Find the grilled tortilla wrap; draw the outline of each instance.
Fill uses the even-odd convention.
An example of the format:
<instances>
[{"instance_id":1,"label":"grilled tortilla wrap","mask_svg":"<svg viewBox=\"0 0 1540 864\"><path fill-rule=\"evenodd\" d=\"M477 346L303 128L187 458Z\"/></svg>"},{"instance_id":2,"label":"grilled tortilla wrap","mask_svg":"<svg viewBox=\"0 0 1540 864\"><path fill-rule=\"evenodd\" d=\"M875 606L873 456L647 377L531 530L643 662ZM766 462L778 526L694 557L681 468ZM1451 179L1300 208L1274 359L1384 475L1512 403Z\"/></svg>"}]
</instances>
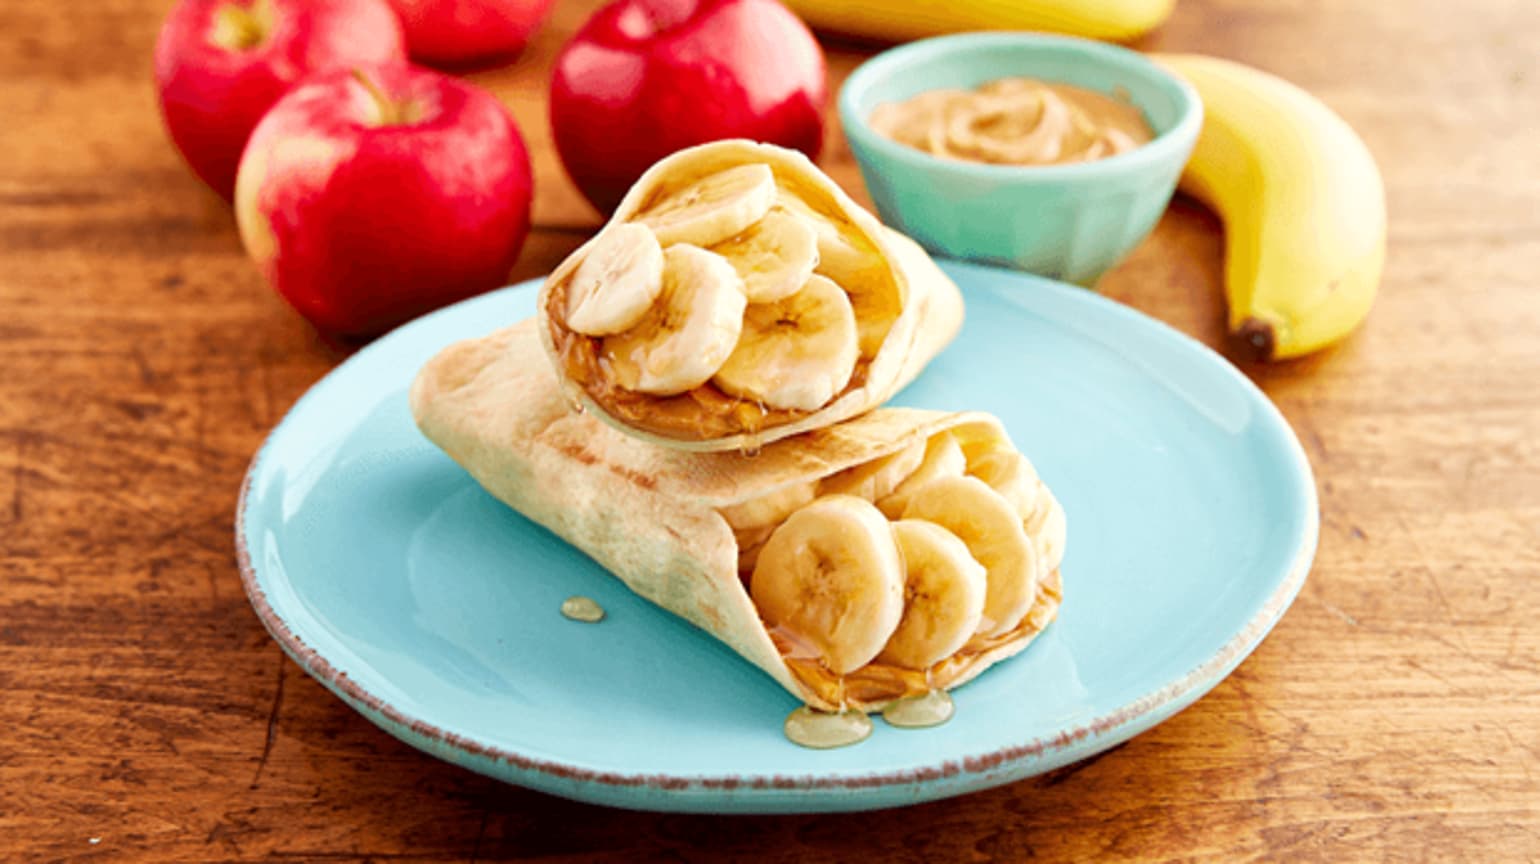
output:
<instances>
[{"instance_id":1,"label":"grilled tortilla wrap","mask_svg":"<svg viewBox=\"0 0 1540 864\"><path fill-rule=\"evenodd\" d=\"M889 408L779 442L750 457L737 452L691 453L655 446L572 409L545 357L532 319L486 336L450 345L421 369L411 389L411 408L423 433L459 463L490 493L583 551L641 596L686 619L728 645L806 703L820 709L876 710L897 697L962 685L993 664L1019 652L1055 617L1061 596L1058 564L1063 552L1063 511L1032 473L1032 502L1019 518L1031 545L1030 570L1018 574L1026 603L1018 621L985 619L962 648L920 670L877 659L837 675L805 638L819 636L767 623L749 589L762 576L741 560L740 538L753 531L730 523L731 516L767 510L762 505L801 486L820 503L840 492L877 497L884 508L905 488L892 477L878 490L861 471L919 448L927 454L949 434L967 456L967 471L983 474L983 452L1015 454L999 422L990 415ZM851 610L859 621L867 609Z\"/></svg>"},{"instance_id":2,"label":"grilled tortilla wrap","mask_svg":"<svg viewBox=\"0 0 1540 864\"><path fill-rule=\"evenodd\" d=\"M847 419L883 404L954 338L962 322L962 298L957 288L913 241L884 227L798 151L733 139L678 151L649 169L624 198L610 221L548 276L538 300L541 339L565 391L598 419L665 447L701 451L748 449Z\"/></svg>"}]
</instances>

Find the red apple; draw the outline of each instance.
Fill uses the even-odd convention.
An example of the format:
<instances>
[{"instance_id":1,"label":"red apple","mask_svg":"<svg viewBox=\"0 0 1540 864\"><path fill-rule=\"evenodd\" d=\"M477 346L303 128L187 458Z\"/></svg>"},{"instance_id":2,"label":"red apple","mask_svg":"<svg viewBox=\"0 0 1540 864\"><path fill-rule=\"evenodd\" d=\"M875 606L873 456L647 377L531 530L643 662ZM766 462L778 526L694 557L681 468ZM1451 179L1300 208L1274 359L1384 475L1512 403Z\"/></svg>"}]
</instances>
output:
<instances>
[{"instance_id":1,"label":"red apple","mask_svg":"<svg viewBox=\"0 0 1540 864\"><path fill-rule=\"evenodd\" d=\"M395 66L328 73L295 86L259 123L241 161L235 192L236 215L244 247L279 293L322 332L348 336L371 336L431 309L503 285L528 232L532 181L526 146L506 109L490 94L454 78L417 67Z\"/></svg>"},{"instance_id":2,"label":"red apple","mask_svg":"<svg viewBox=\"0 0 1540 864\"><path fill-rule=\"evenodd\" d=\"M184 0L174 7L161 29L155 50L155 77L163 116L173 141L198 176L226 199L230 199L243 146L261 117L297 80L312 72L333 68L406 62L405 43L399 20L384 0Z\"/></svg>"},{"instance_id":3,"label":"red apple","mask_svg":"<svg viewBox=\"0 0 1540 864\"><path fill-rule=\"evenodd\" d=\"M432 65L455 68L480 65L515 55L523 49L544 18L553 0L390 0L401 18L411 55L415 60Z\"/></svg>"},{"instance_id":4,"label":"red apple","mask_svg":"<svg viewBox=\"0 0 1540 864\"><path fill-rule=\"evenodd\" d=\"M741 137L796 148L816 159L822 141L822 110L827 92L822 50L804 24L776 0L618 0L597 12L563 49L556 66L551 92L551 117L556 147L566 170L589 202L607 214L644 170L665 155L688 146L724 138Z\"/></svg>"}]
</instances>

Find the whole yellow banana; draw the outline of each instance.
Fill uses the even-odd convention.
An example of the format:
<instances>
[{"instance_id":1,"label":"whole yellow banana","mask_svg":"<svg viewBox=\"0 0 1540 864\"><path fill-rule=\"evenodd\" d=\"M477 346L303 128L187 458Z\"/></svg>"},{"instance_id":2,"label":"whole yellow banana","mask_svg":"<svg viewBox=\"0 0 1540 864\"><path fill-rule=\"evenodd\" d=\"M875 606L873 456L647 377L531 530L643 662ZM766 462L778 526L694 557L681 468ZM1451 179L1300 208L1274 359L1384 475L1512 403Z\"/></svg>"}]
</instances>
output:
<instances>
[{"instance_id":1,"label":"whole yellow banana","mask_svg":"<svg viewBox=\"0 0 1540 864\"><path fill-rule=\"evenodd\" d=\"M884 41L904 41L955 32L978 30L1037 30L1111 41L1131 40L1159 26L1170 14L1177 0L785 0L786 4L816 29Z\"/></svg>"},{"instance_id":2,"label":"whole yellow banana","mask_svg":"<svg viewBox=\"0 0 1540 864\"><path fill-rule=\"evenodd\" d=\"M1281 78L1235 62L1196 55L1157 55L1155 59L1193 84L1203 101L1205 123L1179 186L1217 212L1225 227L1225 283L1231 331L1245 341L1260 360L1302 356L1340 339L1357 327L1369 312L1380 281L1385 257L1387 222L1385 195L1379 168L1362 140L1343 119L1312 95Z\"/></svg>"}]
</instances>

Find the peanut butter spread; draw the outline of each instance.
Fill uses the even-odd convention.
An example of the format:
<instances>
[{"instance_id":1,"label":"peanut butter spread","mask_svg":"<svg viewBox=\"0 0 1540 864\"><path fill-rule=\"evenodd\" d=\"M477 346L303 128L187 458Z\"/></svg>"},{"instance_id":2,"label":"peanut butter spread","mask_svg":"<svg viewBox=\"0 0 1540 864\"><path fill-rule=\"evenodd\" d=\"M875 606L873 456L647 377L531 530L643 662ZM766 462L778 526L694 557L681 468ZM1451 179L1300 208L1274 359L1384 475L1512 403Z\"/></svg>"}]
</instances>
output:
<instances>
[{"instance_id":1,"label":"peanut butter spread","mask_svg":"<svg viewBox=\"0 0 1540 864\"><path fill-rule=\"evenodd\" d=\"M904 101L879 105L868 120L874 131L897 142L945 158L994 164L1030 166L1092 161L1125 152L1148 142L1155 136L1138 108L1124 101L1084 88L1023 78L1004 78L981 85L975 90L942 89L924 92Z\"/></svg>"},{"instance_id":2,"label":"peanut butter spread","mask_svg":"<svg viewBox=\"0 0 1540 864\"><path fill-rule=\"evenodd\" d=\"M811 412L776 409L728 395L709 382L686 393L673 396L658 396L627 390L614 381L605 369L605 361L600 352L601 341L559 328L555 310L551 314L553 336L569 378L580 384L588 397L614 417L630 426L659 436L681 440L703 440L739 435L752 435L762 430L794 422ZM847 390L863 385L869 362L859 362ZM557 292L552 292L553 305L562 302Z\"/></svg>"}]
</instances>

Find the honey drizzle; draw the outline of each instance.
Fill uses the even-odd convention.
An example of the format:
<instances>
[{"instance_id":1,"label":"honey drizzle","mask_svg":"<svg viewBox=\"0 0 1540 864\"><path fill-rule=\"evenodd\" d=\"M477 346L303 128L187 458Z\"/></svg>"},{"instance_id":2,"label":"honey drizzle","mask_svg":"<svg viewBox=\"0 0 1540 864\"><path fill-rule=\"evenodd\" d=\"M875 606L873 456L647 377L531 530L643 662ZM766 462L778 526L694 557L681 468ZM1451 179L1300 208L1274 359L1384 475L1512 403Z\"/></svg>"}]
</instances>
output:
<instances>
[{"instance_id":1,"label":"honey drizzle","mask_svg":"<svg viewBox=\"0 0 1540 864\"><path fill-rule=\"evenodd\" d=\"M1061 581L1056 569L1040 582L1035 603L1019 625L1006 633L988 637L976 637L955 654L922 671L874 662L844 676L836 675L818 659L816 650L780 628L772 628L771 636L793 676L829 705L874 705L948 688L961 678L986 654L1015 643L1030 640L1051 622L1061 600ZM788 646L797 646L794 653L788 652Z\"/></svg>"}]
</instances>

